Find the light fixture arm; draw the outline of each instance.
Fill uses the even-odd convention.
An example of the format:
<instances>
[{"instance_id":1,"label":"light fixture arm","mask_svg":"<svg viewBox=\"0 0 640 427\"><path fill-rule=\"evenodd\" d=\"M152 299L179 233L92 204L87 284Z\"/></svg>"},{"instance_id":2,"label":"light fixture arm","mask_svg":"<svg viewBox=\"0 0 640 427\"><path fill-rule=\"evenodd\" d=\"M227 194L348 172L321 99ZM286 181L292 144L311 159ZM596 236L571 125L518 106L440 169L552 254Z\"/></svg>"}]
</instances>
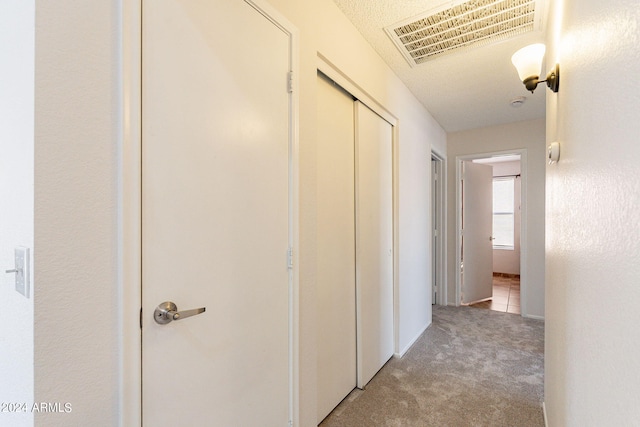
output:
<instances>
[{"instance_id":1,"label":"light fixture arm","mask_svg":"<svg viewBox=\"0 0 640 427\"><path fill-rule=\"evenodd\" d=\"M533 93L537 87L539 83L547 82L547 87L555 93L557 93L559 89L559 64L556 64L554 68L548 73L545 80L539 80L539 76L533 76L526 78L523 82L526 88Z\"/></svg>"}]
</instances>

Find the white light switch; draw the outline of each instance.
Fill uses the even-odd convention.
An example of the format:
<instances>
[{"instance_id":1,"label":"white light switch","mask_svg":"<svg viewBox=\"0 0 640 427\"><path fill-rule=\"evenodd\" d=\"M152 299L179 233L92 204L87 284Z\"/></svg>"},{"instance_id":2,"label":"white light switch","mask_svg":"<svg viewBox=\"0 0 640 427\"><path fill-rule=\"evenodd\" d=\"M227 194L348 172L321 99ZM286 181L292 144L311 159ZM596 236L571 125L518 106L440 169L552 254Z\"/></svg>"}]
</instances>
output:
<instances>
[{"instance_id":1,"label":"white light switch","mask_svg":"<svg viewBox=\"0 0 640 427\"><path fill-rule=\"evenodd\" d=\"M15 290L23 295L27 298L29 298L30 284L29 278L30 274L30 263L29 248L23 247L16 247L14 252L15 254Z\"/></svg>"}]
</instances>

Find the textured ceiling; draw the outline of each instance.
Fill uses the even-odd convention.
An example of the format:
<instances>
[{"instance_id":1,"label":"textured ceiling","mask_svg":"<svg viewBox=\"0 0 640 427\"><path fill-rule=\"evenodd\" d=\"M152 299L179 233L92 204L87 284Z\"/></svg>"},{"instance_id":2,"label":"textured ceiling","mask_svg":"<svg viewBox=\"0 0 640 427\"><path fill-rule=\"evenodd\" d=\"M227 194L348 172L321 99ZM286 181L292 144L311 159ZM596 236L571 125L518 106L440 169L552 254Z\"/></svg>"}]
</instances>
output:
<instances>
[{"instance_id":1,"label":"textured ceiling","mask_svg":"<svg viewBox=\"0 0 640 427\"><path fill-rule=\"evenodd\" d=\"M412 67L402 55L383 29L412 17L460 3L438 0L333 0L336 4L404 83L431 113L447 132L452 132L525 120L544 118L546 88L542 84L533 94L527 92L510 60L513 53L520 48L529 44L544 41L542 31L535 31L491 44L446 55ZM510 100L520 96L526 96L526 102L518 108L511 107Z\"/></svg>"}]
</instances>

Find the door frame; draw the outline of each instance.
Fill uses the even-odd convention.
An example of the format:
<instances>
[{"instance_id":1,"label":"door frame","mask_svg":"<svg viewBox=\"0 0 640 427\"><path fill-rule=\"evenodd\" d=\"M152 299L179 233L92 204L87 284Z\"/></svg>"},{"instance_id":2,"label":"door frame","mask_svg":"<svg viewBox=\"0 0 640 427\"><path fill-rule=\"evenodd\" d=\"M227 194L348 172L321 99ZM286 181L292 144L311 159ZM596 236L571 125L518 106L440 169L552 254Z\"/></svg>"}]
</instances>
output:
<instances>
[{"instance_id":1,"label":"door frame","mask_svg":"<svg viewBox=\"0 0 640 427\"><path fill-rule=\"evenodd\" d=\"M528 251L527 236L527 149L513 149L456 156L455 162L456 166L456 234L455 295L455 306L461 306L461 288L462 284L460 266L462 261L461 256L461 247L462 239L461 235L462 195L462 162L476 159L480 159L513 154L520 155L521 169L521 211L520 234L520 261L521 317L528 317L527 310L527 289L528 285L527 264L527 255Z\"/></svg>"},{"instance_id":2,"label":"door frame","mask_svg":"<svg viewBox=\"0 0 640 427\"><path fill-rule=\"evenodd\" d=\"M317 52L316 69L322 73L386 121L392 126L392 205L393 255L393 305L394 357L402 357L399 340L399 226L397 218L399 218L399 205L398 201L399 189L399 149L398 145L399 137L399 121L397 117L378 102L359 86L346 74L342 71L320 52Z\"/></svg>"},{"instance_id":3,"label":"door frame","mask_svg":"<svg viewBox=\"0 0 640 427\"><path fill-rule=\"evenodd\" d=\"M118 222L118 328L120 332L119 349L119 426L142 426L142 338L140 326L142 311L142 146L142 0L122 0L120 11L120 27L121 35L119 49L120 61L119 84L122 89L118 101L121 111L119 123ZM290 226L289 235L292 252L291 287L289 293L289 418L295 425L299 424L299 219L299 92L296 78L299 74L299 31L291 22L265 0L244 0L288 35L290 43L290 69L292 73L292 92L290 97L289 164L290 193L289 208Z\"/></svg>"},{"instance_id":4,"label":"door frame","mask_svg":"<svg viewBox=\"0 0 640 427\"><path fill-rule=\"evenodd\" d=\"M435 287L436 295L436 300L431 302L438 305L447 305L447 250L446 227L447 220L446 207L447 203L446 199L447 183L447 164L446 157L434 150L431 150L431 160L436 162L438 166L436 170L432 172L432 188L435 186L438 191L437 196L431 195L431 200L433 204L432 209L435 209L439 220L431 227L432 231L431 236L432 242L436 235L441 238L436 240L435 250L436 262L433 263L434 254L431 255L432 267L435 272L436 283ZM433 181L434 173L437 173L437 180Z\"/></svg>"}]
</instances>

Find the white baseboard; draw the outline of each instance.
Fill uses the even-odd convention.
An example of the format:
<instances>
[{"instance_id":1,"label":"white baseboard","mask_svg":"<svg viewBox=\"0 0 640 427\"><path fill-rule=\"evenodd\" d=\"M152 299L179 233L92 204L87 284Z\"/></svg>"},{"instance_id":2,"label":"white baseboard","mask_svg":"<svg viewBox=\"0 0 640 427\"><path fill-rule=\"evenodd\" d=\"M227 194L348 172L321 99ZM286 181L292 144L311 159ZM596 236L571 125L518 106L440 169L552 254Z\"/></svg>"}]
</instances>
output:
<instances>
[{"instance_id":1,"label":"white baseboard","mask_svg":"<svg viewBox=\"0 0 640 427\"><path fill-rule=\"evenodd\" d=\"M412 339L410 343L408 343L402 351L395 353L394 352L394 357L399 358L403 357L406 353L411 347L426 330L430 326L431 326L432 322L430 322L425 326L424 326L418 334Z\"/></svg>"},{"instance_id":2,"label":"white baseboard","mask_svg":"<svg viewBox=\"0 0 640 427\"><path fill-rule=\"evenodd\" d=\"M545 427L549 427L547 418L546 407L544 402L543 401L542 406L543 411L544 423Z\"/></svg>"},{"instance_id":3,"label":"white baseboard","mask_svg":"<svg viewBox=\"0 0 640 427\"><path fill-rule=\"evenodd\" d=\"M530 315L526 315L522 317L533 319L536 320L545 320L544 316Z\"/></svg>"}]
</instances>

